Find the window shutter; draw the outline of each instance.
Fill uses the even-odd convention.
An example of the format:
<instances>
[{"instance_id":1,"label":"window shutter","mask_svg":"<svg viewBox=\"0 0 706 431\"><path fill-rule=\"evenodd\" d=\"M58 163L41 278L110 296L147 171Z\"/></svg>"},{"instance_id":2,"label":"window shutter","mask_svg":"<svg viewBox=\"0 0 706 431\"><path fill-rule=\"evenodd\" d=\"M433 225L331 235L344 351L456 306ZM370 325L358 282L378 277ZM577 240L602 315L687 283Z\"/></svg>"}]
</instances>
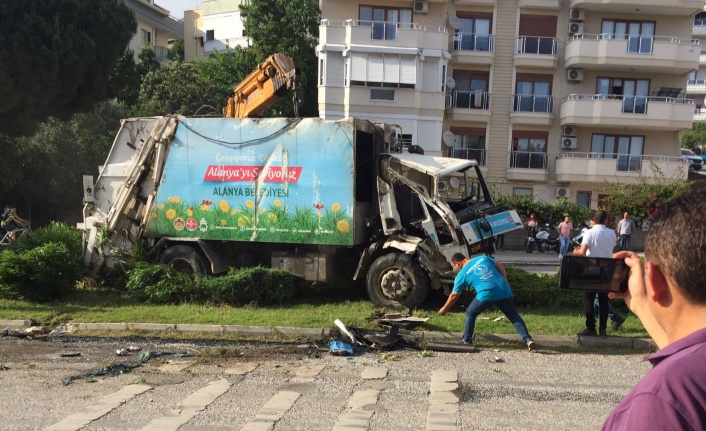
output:
<instances>
[{"instance_id":1,"label":"window shutter","mask_svg":"<svg viewBox=\"0 0 706 431\"><path fill-rule=\"evenodd\" d=\"M351 53L351 72L350 70L351 81L358 81L365 82L367 79L367 59L365 53Z\"/></svg>"},{"instance_id":2,"label":"window shutter","mask_svg":"<svg viewBox=\"0 0 706 431\"><path fill-rule=\"evenodd\" d=\"M384 82L389 83L394 83L396 84L400 82L400 59L399 55L387 54L384 57Z\"/></svg>"},{"instance_id":3,"label":"window shutter","mask_svg":"<svg viewBox=\"0 0 706 431\"><path fill-rule=\"evenodd\" d=\"M368 54L368 82L383 82L383 56L380 54Z\"/></svg>"},{"instance_id":4,"label":"window shutter","mask_svg":"<svg viewBox=\"0 0 706 431\"><path fill-rule=\"evenodd\" d=\"M416 60L416 56L406 55L402 55L400 58L400 83L405 84L416 84L417 79Z\"/></svg>"}]
</instances>

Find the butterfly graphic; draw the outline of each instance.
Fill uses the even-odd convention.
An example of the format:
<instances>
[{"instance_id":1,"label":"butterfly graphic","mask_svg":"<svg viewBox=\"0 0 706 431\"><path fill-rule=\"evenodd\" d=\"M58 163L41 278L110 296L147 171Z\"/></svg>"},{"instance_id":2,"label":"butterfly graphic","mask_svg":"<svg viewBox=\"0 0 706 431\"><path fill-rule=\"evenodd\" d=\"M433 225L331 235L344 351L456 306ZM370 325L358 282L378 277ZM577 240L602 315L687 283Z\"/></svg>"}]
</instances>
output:
<instances>
[{"instance_id":1,"label":"butterfly graphic","mask_svg":"<svg viewBox=\"0 0 706 431\"><path fill-rule=\"evenodd\" d=\"M206 205L208 206L212 205L212 201L210 201L205 199L203 200L202 201L202 205Z\"/></svg>"}]
</instances>

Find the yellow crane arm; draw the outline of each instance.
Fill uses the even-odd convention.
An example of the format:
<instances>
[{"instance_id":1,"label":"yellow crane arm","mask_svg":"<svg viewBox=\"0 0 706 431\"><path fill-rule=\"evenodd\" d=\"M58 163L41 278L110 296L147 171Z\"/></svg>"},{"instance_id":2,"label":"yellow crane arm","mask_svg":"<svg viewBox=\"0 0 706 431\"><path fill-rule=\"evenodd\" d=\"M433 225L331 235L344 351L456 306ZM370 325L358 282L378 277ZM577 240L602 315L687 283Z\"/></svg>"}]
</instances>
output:
<instances>
[{"instance_id":1,"label":"yellow crane arm","mask_svg":"<svg viewBox=\"0 0 706 431\"><path fill-rule=\"evenodd\" d=\"M295 113L297 108L298 99L297 92L299 88L299 72L296 68L293 59L282 54L277 53L270 56L234 88L234 97L228 99L227 104L224 108L224 116L232 118L242 118L259 116L269 107L291 91L295 91Z\"/></svg>"}]
</instances>

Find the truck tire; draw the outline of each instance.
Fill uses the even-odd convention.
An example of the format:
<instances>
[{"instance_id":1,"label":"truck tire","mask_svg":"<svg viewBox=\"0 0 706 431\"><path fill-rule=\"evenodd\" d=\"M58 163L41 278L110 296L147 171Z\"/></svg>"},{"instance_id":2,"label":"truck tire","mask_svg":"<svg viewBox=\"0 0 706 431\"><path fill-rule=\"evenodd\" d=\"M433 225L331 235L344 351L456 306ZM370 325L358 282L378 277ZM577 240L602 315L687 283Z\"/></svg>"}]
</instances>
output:
<instances>
[{"instance_id":1,"label":"truck tire","mask_svg":"<svg viewBox=\"0 0 706 431\"><path fill-rule=\"evenodd\" d=\"M403 253L393 252L378 257L372 264L369 269L366 280L366 287L370 299L376 306L385 307L398 307L403 306L409 308L417 307L425 301L429 293L430 283L427 275L412 257Z\"/></svg>"},{"instance_id":2,"label":"truck tire","mask_svg":"<svg viewBox=\"0 0 706 431\"><path fill-rule=\"evenodd\" d=\"M201 276L207 274L207 266L205 260L199 252L189 245L177 244L169 247L160 254L159 263L171 265L179 272L190 275Z\"/></svg>"}]
</instances>

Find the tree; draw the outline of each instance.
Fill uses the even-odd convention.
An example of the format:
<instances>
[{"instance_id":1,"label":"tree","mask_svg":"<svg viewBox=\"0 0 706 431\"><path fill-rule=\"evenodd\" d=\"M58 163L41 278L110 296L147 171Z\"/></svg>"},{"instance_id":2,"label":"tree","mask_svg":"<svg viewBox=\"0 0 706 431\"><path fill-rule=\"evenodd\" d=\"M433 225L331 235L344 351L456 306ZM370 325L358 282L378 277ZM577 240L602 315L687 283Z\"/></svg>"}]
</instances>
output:
<instances>
[{"instance_id":1,"label":"tree","mask_svg":"<svg viewBox=\"0 0 706 431\"><path fill-rule=\"evenodd\" d=\"M201 77L195 64L189 63L176 62L169 65L163 66L144 77L140 90L139 103L135 110L134 115L145 116L173 114L192 115L204 105L213 105L213 84ZM217 110L221 108L214 106Z\"/></svg>"},{"instance_id":2,"label":"tree","mask_svg":"<svg viewBox=\"0 0 706 431\"><path fill-rule=\"evenodd\" d=\"M169 54L169 59L176 61L185 61L184 44L184 39L178 39L174 41L174 42Z\"/></svg>"},{"instance_id":3,"label":"tree","mask_svg":"<svg viewBox=\"0 0 706 431\"><path fill-rule=\"evenodd\" d=\"M252 68L274 53L283 53L293 58L297 67L301 70L303 103L299 110L302 116L318 116L317 59L315 49L318 42L317 38L320 19L320 11L317 0L251 0L240 4L240 8L244 23L245 32L251 41L256 61ZM268 110L268 116L292 116L294 112L291 100L283 99Z\"/></svg>"},{"instance_id":4,"label":"tree","mask_svg":"<svg viewBox=\"0 0 706 431\"><path fill-rule=\"evenodd\" d=\"M131 49L126 49L123 55L119 60L109 79L107 92L110 97L115 97L121 102L129 106L135 105L138 100L139 91L142 77L141 77L134 59L134 53Z\"/></svg>"},{"instance_id":5,"label":"tree","mask_svg":"<svg viewBox=\"0 0 706 431\"><path fill-rule=\"evenodd\" d=\"M123 54L136 28L136 21L133 13L121 0L3 0L0 4L0 94L0 132L15 135L31 134L43 119L52 116L67 120L73 113L88 110L93 104L106 98L109 78L116 64Z\"/></svg>"},{"instance_id":6,"label":"tree","mask_svg":"<svg viewBox=\"0 0 706 431\"><path fill-rule=\"evenodd\" d=\"M683 148L694 149L698 146L706 144L706 122L697 122L691 130L687 130L682 132L681 139L681 145Z\"/></svg>"},{"instance_id":7,"label":"tree","mask_svg":"<svg viewBox=\"0 0 706 431\"><path fill-rule=\"evenodd\" d=\"M209 83L209 87L213 93L206 95L210 105L220 109L226 104L228 98L233 96L233 90L235 86L252 72L258 63L255 57L255 52L248 48L237 47L236 49L229 52L214 52L208 61L193 62L198 70L199 75L204 81Z\"/></svg>"},{"instance_id":8,"label":"tree","mask_svg":"<svg viewBox=\"0 0 706 431\"><path fill-rule=\"evenodd\" d=\"M148 45L144 45L141 49L138 55L137 71L139 75L143 78L151 72L159 69L161 65L156 59L156 55L152 47Z\"/></svg>"}]
</instances>

